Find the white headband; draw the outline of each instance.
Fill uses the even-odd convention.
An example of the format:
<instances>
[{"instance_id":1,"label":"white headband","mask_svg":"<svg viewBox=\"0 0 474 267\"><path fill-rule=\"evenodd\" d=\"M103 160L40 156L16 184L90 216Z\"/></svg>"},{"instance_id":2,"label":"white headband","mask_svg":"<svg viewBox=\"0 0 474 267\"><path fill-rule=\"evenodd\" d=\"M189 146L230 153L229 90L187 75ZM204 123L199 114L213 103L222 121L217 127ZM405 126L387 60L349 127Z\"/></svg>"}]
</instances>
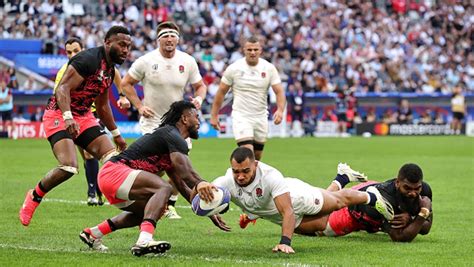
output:
<instances>
[{"instance_id":1,"label":"white headband","mask_svg":"<svg viewBox=\"0 0 474 267\"><path fill-rule=\"evenodd\" d=\"M162 30L158 33L158 35L157 39L159 40L160 39L164 36L166 35L170 35L176 37L178 40L179 38L179 32L176 30L167 28Z\"/></svg>"}]
</instances>

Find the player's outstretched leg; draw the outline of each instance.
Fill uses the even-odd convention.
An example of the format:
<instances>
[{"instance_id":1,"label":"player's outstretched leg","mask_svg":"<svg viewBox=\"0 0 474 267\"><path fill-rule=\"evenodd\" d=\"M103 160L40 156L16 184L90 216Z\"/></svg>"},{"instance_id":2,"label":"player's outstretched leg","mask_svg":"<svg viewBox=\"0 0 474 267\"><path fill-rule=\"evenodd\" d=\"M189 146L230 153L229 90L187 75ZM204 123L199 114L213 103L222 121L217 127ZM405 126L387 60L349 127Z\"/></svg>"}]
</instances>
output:
<instances>
[{"instance_id":1,"label":"player's outstretched leg","mask_svg":"<svg viewBox=\"0 0 474 267\"><path fill-rule=\"evenodd\" d=\"M53 147L53 152L59 163L58 167L51 170L41 180L34 189L28 191L23 204L19 212L19 216L21 223L25 226L29 225L34 214L42 199L46 194L48 192L74 175L78 173L75 146L71 139L62 139L56 142Z\"/></svg>"},{"instance_id":2,"label":"player's outstretched leg","mask_svg":"<svg viewBox=\"0 0 474 267\"><path fill-rule=\"evenodd\" d=\"M392 206L381 194L378 189L374 186L371 186L367 188L367 192L369 193L373 193L377 198L377 200L374 207L375 207L378 212L383 215L386 219L390 221L393 220L394 216L394 211Z\"/></svg>"},{"instance_id":3,"label":"player's outstretched leg","mask_svg":"<svg viewBox=\"0 0 474 267\"><path fill-rule=\"evenodd\" d=\"M348 178L350 182L366 182L367 180L367 176L364 174L354 170L347 164L345 163L339 163L337 167L337 174L342 175L346 175Z\"/></svg>"}]
</instances>

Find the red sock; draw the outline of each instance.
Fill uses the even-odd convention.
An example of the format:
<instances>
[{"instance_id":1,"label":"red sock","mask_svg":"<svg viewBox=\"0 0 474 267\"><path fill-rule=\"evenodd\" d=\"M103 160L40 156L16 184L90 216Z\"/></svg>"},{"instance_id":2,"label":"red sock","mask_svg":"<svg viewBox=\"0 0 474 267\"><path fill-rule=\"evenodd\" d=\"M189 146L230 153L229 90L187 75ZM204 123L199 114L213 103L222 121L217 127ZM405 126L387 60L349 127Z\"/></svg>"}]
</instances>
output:
<instances>
[{"instance_id":1,"label":"red sock","mask_svg":"<svg viewBox=\"0 0 474 267\"><path fill-rule=\"evenodd\" d=\"M148 221L143 221L140 226L140 231L149 233L153 235L155 230L155 226L150 222Z\"/></svg>"},{"instance_id":2,"label":"red sock","mask_svg":"<svg viewBox=\"0 0 474 267\"><path fill-rule=\"evenodd\" d=\"M36 186L34 191L35 191L38 196L38 197L42 198L47 193L43 191L40 187L39 182Z\"/></svg>"},{"instance_id":3,"label":"red sock","mask_svg":"<svg viewBox=\"0 0 474 267\"><path fill-rule=\"evenodd\" d=\"M112 230L107 220L106 220L101 223L97 225L98 228L103 235L106 235L112 232Z\"/></svg>"}]
</instances>

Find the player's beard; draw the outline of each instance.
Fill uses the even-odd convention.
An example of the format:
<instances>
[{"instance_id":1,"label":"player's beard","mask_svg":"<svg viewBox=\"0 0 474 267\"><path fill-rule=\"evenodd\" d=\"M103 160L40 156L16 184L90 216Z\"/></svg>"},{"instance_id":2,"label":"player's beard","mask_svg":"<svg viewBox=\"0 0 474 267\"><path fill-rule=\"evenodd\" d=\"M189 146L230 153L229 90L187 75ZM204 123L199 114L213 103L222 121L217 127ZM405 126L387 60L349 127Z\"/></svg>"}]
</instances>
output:
<instances>
[{"instance_id":1,"label":"player's beard","mask_svg":"<svg viewBox=\"0 0 474 267\"><path fill-rule=\"evenodd\" d=\"M109 51L110 57L113 63L120 65L125 61L120 57L118 50L113 46L112 46Z\"/></svg>"},{"instance_id":2,"label":"player's beard","mask_svg":"<svg viewBox=\"0 0 474 267\"><path fill-rule=\"evenodd\" d=\"M189 127L188 129L189 133L189 137L192 139L197 139L199 138L199 134L198 129L197 129L193 126L194 127Z\"/></svg>"}]
</instances>

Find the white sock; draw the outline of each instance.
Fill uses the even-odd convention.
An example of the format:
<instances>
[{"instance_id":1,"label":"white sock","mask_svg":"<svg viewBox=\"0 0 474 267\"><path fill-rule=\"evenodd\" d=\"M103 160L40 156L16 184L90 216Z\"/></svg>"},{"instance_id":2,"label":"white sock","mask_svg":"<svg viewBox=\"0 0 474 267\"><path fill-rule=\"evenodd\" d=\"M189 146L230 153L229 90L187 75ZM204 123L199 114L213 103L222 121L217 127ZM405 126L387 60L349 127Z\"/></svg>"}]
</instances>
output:
<instances>
[{"instance_id":1,"label":"white sock","mask_svg":"<svg viewBox=\"0 0 474 267\"><path fill-rule=\"evenodd\" d=\"M365 204L369 204L371 200L371 197L369 193L365 192L367 196L367 200Z\"/></svg>"},{"instance_id":2,"label":"white sock","mask_svg":"<svg viewBox=\"0 0 474 267\"><path fill-rule=\"evenodd\" d=\"M178 199L178 195L171 195L169 199L169 200L173 201L177 201Z\"/></svg>"},{"instance_id":3,"label":"white sock","mask_svg":"<svg viewBox=\"0 0 474 267\"><path fill-rule=\"evenodd\" d=\"M153 240L153 235L150 233L143 231L141 231L138 239L137 243L146 243Z\"/></svg>"},{"instance_id":4,"label":"white sock","mask_svg":"<svg viewBox=\"0 0 474 267\"><path fill-rule=\"evenodd\" d=\"M98 226L96 226L91 228L90 228L92 235L97 238L102 238L104 236L102 232L99 230Z\"/></svg>"}]
</instances>

